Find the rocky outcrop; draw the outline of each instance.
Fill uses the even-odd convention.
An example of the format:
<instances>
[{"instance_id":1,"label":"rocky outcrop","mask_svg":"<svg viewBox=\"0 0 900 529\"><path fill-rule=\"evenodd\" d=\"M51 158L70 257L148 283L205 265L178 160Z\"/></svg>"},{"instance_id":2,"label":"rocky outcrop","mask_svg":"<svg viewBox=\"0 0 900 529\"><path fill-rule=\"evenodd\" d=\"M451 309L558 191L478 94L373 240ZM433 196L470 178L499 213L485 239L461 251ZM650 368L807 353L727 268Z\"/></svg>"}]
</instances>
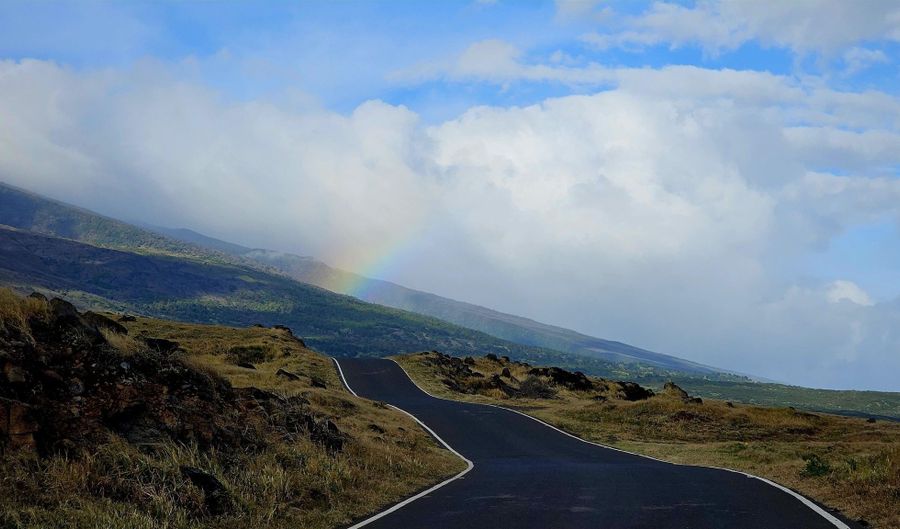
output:
<instances>
[{"instance_id":1,"label":"rocky outcrop","mask_svg":"<svg viewBox=\"0 0 900 529\"><path fill-rule=\"evenodd\" d=\"M302 396L288 399L254 388L234 389L227 381L208 372L196 370L181 360L176 342L141 336L145 348L131 354L123 354L108 343L100 329L112 329L106 316L81 314L66 301L55 299L48 302L45 311L35 311L24 328L0 323L0 450L32 450L42 454L62 452L74 453L107 442L112 434L132 444L146 445L168 440L221 452L261 450L275 439L303 436L333 451L342 450L347 439L333 422L314 413Z\"/></svg>"},{"instance_id":2,"label":"rocky outcrop","mask_svg":"<svg viewBox=\"0 0 900 529\"><path fill-rule=\"evenodd\" d=\"M507 357L487 354L480 363L471 357L461 359L435 351L420 353L424 362L435 368L443 384L453 391L471 394L479 393L496 396L496 390L510 398L523 398L546 399L558 397L560 389L584 393L589 397L599 401L616 400L636 401L653 397L653 391L632 382L621 382L589 377L578 371L573 372L557 367L532 367L526 363L512 361Z\"/></svg>"},{"instance_id":3,"label":"rocky outcrop","mask_svg":"<svg viewBox=\"0 0 900 529\"><path fill-rule=\"evenodd\" d=\"M661 394L668 397L678 399L686 403L702 404L702 400L698 397L692 397L683 389L672 381L669 381L664 384L663 389Z\"/></svg>"},{"instance_id":4,"label":"rocky outcrop","mask_svg":"<svg viewBox=\"0 0 900 529\"><path fill-rule=\"evenodd\" d=\"M85 322L99 330L106 330L118 334L127 335L128 331L126 327L115 321L101 314L89 311L87 311L81 315Z\"/></svg>"},{"instance_id":5,"label":"rocky outcrop","mask_svg":"<svg viewBox=\"0 0 900 529\"><path fill-rule=\"evenodd\" d=\"M592 382L583 372L572 372L556 367L546 367L542 368L533 368L529 370L529 374L548 378L556 385L562 386L574 391L589 391L595 388Z\"/></svg>"},{"instance_id":6,"label":"rocky outcrop","mask_svg":"<svg viewBox=\"0 0 900 529\"><path fill-rule=\"evenodd\" d=\"M31 407L24 403L10 399L0 398L0 453L4 453L4 449L33 451L36 447L35 437L39 430L39 426L33 415Z\"/></svg>"}]
</instances>

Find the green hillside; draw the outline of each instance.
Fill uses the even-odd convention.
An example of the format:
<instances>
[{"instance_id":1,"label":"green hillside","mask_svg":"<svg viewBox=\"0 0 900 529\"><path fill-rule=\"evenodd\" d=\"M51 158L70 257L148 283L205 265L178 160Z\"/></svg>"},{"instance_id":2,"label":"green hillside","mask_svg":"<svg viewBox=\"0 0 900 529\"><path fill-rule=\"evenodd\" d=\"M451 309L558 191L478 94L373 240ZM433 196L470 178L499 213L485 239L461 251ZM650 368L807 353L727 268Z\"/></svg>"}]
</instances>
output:
<instances>
[{"instance_id":1,"label":"green hillside","mask_svg":"<svg viewBox=\"0 0 900 529\"><path fill-rule=\"evenodd\" d=\"M576 363L591 371L609 373L617 369L615 365L542 349L518 345L432 318L368 303L250 267L233 264L205 262L170 255L142 254L102 248L69 240L5 227L0 229L0 282L23 292L33 289L62 295L82 305L130 312L185 321L243 326L259 323L266 325L282 324L290 327L312 347L324 353L339 356L378 356L432 349L451 351L461 355L490 353L512 356L534 362L556 361L567 365Z\"/></svg>"},{"instance_id":2,"label":"green hillside","mask_svg":"<svg viewBox=\"0 0 900 529\"><path fill-rule=\"evenodd\" d=\"M433 317L506 340L520 344L557 350L616 363L633 363L638 371L642 365L669 371L675 371L710 376L720 376L725 373L721 370L668 355L650 351L619 342L589 336L567 329L542 323L526 318L412 289L386 281L368 278L332 267L314 258L260 249L251 249L202 235L191 230L154 228L163 234L210 249L223 251L233 256L252 260L280 271L295 279L346 295L345 285L363 285L355 295L366 301Z\"/></svg>"}]
</instances>

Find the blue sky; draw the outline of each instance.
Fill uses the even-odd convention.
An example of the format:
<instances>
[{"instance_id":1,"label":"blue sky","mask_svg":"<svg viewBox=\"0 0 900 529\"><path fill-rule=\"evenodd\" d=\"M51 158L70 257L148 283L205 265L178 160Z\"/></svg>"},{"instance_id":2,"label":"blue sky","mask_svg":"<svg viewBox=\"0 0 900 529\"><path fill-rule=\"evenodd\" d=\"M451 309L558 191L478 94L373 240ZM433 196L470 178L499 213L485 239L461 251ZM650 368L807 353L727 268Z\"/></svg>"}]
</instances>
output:
<instances>
[{"instance_id":1,"label":"blue sky","mask_svg":"<svg viewBox=\"0 0 900 529\"><path fill-rule=\"evenodd\" d=\"M496 1L490 2L4 2L0 7L0 169L4 179L108 214L156 224L185 226L239 242L317 256L331 263L426 290L724 367L808 385L900 389L883 367L900 367L900 180L900 71L900 9L888 2L823 0L817 3L738 0L727 2Z\"/></svg>"},{"instance_id":2,"label":"blue sky","mask_svg":"<svg viewBox=\"0 0 900 529\"><path fill-rule=\"evenodd\" d=\"M598 49L580 38L606 25L613 30L617 27L608 18L562 17L553 2L508 2L480 3L468 0L433 2L398 1L378 2L48 2L5 2L0 27L0 53L7 58L42 58L79 68L126 67L147 58L176 62L192 58L204 64L203 77L236 98L250 98L295 87L319 97L328 107L347 112L366 100L376 98L408 106L436 119L451 117L446 105L458 111L476 104L525 105L554 96L595 91L598 85L574 87L555 82L519 82L502 90L477 83L430 82L405 85L388 80L392 74L419 63L458 54L475 41L501 39L524 51L524 62L545 62L555 53L565 53L573 65L598 62L611 67L657 68L672 64L763 71L786 75L826 74L843 65L840 55L804 51L799 54L789 48L751 40L733 50L711 51L697 44L659 43L651 46ZM851 76L831 75L829 81L834 86L855 90L873 89L895 93L898 87L896 65L887 62L874 64ZM618 17L638 15L649 7L641 2L606 2L593 9L614 9ZM895 57L900 45L895 42L879 42L873 48ZM247 71L246 60L269 63L255 73Z\"/></svg>"}]
</instances>

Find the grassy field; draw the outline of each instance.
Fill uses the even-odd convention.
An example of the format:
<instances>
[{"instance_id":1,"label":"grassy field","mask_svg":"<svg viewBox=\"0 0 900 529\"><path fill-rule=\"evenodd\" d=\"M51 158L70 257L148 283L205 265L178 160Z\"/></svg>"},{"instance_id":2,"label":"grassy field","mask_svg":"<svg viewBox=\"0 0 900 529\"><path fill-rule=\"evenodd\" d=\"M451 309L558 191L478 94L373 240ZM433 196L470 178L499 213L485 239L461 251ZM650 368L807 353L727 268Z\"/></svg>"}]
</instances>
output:
<instances>
[{"instance_id":1,"label":"grassy field","mask_svg":"<svg viewBox=\"0 0 900 529\"><path fill-rule=\"evenodd\" d=\"M662 390L649 399L627 400L619 383L593 378L590 391L572 390L545 377L529 375L530 367L514 362L479 357L467 364L469 370L484 376L465 376L465 368L453 367L432 352L394 357L418 384L435 395L458 400L497 404L523 411L585 439L681 464L725 467L749 472L784 484L849 516L883 529L900 529L900 424L803 412L794 409L741 405L718 400L690 401L675 389ZM502 376L504 367L510 376Z\"/></svg>"},{"instance_id":2,"label":"grassy field","mask_svg":"<svg viewBox=\"0 0 900 529\"><path fill-rule=\"evenodd\" d=\"M193 325L142 318L128 323L128 336L106 331L99 352L76 353L74 358L113 358L112 365L130 365L133 373L149 354L141 336L177 340L182 348L164 361L160 379L170 382L176 373L187 373L186 386L193 380L211 380L225 388L256 388L284 403L266 409L289 418L313 417L320 426L331 420L344 440L340 448L328 447L305 432L304 427L283 429L268 426L281 423L271 417L260 417L263 408L246 408L246 400L238 400L238 408L221 408L222 415L243 417L254 444L235 443L225 448L185 443L167 438L143 444L100 426L102 442L63 445L59 450L6 449L0 432L0 528L292 528L323 529L344 526L463 469L465 464L440 446L406 416L383 405L354 397L343 389L329 359L310 350L284 330L264 328L234 328ZM38 355L57 354L43 347L40 339L31 338L29 322L44 321L49 310L45 301L21 298L0 288L0 368L0 405L17 398L16 381L5 373L25 373L13 348L34 347ZM52 402L81 409L83 416L102 413L102 409L88 406L96 393L117 383L121 390L149 391L150 385L132 376L98 382L100 389L84 375L83 397L55 399L39 396L27 406L44 414ZM185 476L183 467L194 467L217 478L228 492L229 506L218 513L209 512L207 493ZM189 408L197 403L182 399L179 380L163 399L175 399L174 409ZM179 424L185 419L171 416L166 420L179 429L203 428L205 423ZM55 364L55 373L67 373L65 364ZM281 368L295 377L275 376ZM237 367L238 361L256 367Z\"/></svg>"}]
</instances>

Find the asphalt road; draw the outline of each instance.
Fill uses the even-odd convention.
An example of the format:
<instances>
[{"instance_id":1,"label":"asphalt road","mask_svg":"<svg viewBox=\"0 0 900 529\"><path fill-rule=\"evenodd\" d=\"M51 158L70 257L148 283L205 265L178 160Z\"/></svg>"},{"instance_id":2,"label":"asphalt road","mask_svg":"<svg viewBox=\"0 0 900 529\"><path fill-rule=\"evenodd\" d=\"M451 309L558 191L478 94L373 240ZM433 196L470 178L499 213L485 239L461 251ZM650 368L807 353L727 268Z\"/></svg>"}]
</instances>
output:
<instances>
[{"instance_id":1,"label":"asphalt road","mask_svg":"<svg viewBox=\"0 0 900 529\"><path fill-rule=\"evenodd\" d=\"M437 436L474 464L472 471L389 514L365 524L366 529L606 529L629 528L828 529L856 526L844 521L831 522L792 495L762 481L738 473L698 467L674 465L585 443L510 410L433 398L417 388L400 367L390 360L366 359L341 359L339 363L349 387L360 396L389 403L411 414L430 427Z\"/></svg>"}]
</instances>

